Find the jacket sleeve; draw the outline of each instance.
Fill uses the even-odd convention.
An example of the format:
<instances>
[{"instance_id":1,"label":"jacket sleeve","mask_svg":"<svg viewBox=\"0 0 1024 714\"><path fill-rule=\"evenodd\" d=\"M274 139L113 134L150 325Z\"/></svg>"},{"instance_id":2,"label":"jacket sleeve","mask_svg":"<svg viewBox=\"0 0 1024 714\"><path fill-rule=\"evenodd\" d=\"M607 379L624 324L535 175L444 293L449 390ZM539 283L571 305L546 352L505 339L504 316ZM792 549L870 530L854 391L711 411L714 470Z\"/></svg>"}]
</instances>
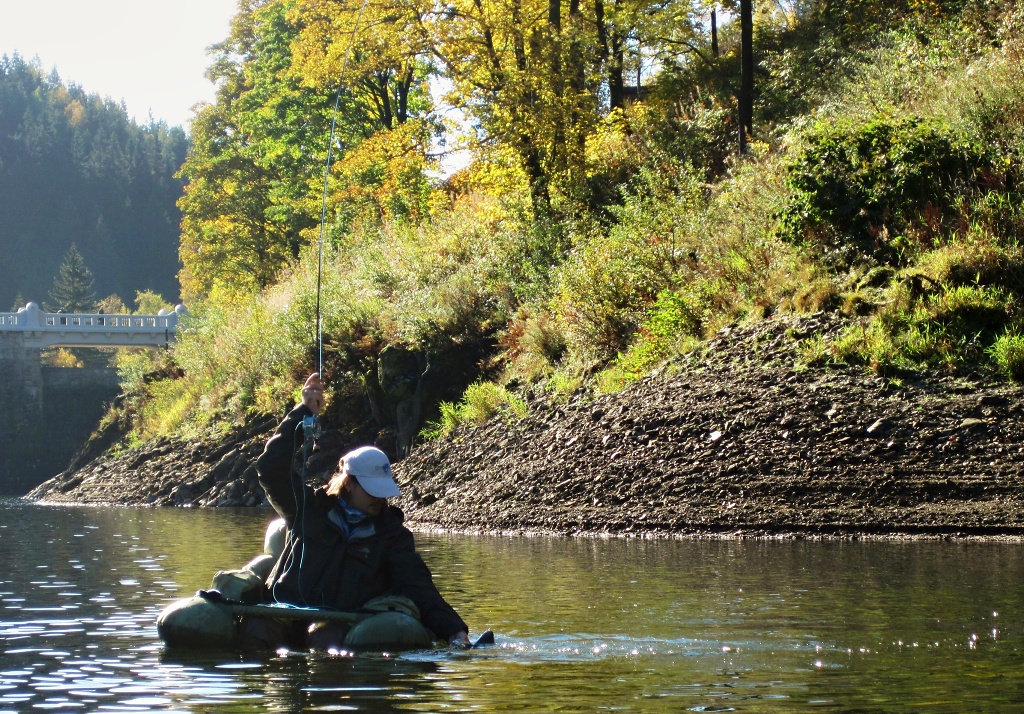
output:
<instances>
[{"instance_id":1,"label":"jacket sleeve","mask_svg":"<svg viewBox=\"0 0 1024 714\"><path fill-rule=\"evenodd\" d=\"M304 417L312 415L312 410L301 404L291 410L268 441L263 452L257 459L255 464L259 482L266 493L269 501L277 513L284 518L290 527L297 512L296 498L291 476L293 460L296 450L302 446L302 435L296 435L296 430L301 424Z\"/></svg>"},{"instance_id":2,"label":"jacket sleeve","mask_svg":"<svg viewBox=\"0 0 1024 714\"><path fill-rule=\"evenodd\" d=\"M438 636L445 639L462 630L468 631L468 626L451 606L444 599L434 585L431 573L419 554L415 549L414 536L408 529L401 527L394 543L389 552L387 563L391 580L395 593L410 598L420 610L422 623Z\"/></svg>"}]
</instances>

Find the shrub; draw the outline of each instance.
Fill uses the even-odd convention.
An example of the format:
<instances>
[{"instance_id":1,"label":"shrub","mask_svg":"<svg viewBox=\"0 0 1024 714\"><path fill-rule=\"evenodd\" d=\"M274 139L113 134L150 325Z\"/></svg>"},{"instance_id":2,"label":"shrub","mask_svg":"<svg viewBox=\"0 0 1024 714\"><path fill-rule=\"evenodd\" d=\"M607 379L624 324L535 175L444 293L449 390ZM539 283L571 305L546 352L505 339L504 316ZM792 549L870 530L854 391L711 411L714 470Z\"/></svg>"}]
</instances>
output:
<instances>
[{"instance_id":1,"label":"shrub","mask_svg":"<svg viewBox=\"0 0 1024 714\"><path fill-rule=\"evenodd\" d=\"M143 415L142 420L165 425L152 428L152 433L166 432L187 423L198 429L215 420L236 421L252 410L277 414L291 397L290 393L268 391L265 386L281 376L292 377L303 371L310 372L309 347L315 340L315 319L302 314L302 300L295 300L294 284L286 281L263 296L228 295L219 293L206 302L194 305L183 322L173 352L175 363L185 372L185 379L176 387L177 393L161 392L163 405L178 418L173 424L157 407ZM155 388L151 383L148 389L151 394Z\"/></svg>"},{"instance_id":2,"label":"shrub","mask_svg":"<svg viewBox=\"0 0 1024 714\"><path fill-rule=\"evenodd\" d=\"M525 417L528 412L527 404L503 386L490 382L477 382L469 386L459 403L444 402L440 403L440 416L438 421L428 424L421 434L427 439L435 439L448 434L460 424L480 424L499 412L504 414L511 420Z\"/></svg>"},{"instance_id":3,"label":"shrub","mask_svg":"<svg viewBox=\"0 0 1024 714\"><path fill-rule=\"evenodd\" d=\"M1009 332L1001 335L995 340L988 350L988 354L999 371L1010 379L1020 382L1024 380L1024 335Z\"/></svg>"},{"instance_id":4,"label":"shrub","mask_svg":"<svg viewBox=\"0 0 1024 714\"><path fill-rule=\"evenodd\" d=\"M586 147L588 180L591 196L591 208L602 211L622 203L621 187L636 180L645 169L658 166L672 173L680 166L691 166L707 181L724 173L726 158L733 149L735 129L732 125L732 110L722 106L712 98L706 101L693 101L685 107L678 97L694 88L682 89L671 73L667 72L660 77L655 89L658 96L614 110L598 124L594 133L588 137Z\"/></svg>"},{"instance_id":5,"label":"shrub","mask_svg":"<svg viewBox=\"0 0 1024 714\"><path fill-rule=\"evenodd\" d=\"M865 365L879 376L888 377L901 370L910 368L914 366L900 348L894 331L882 321L877 320L866 324L850 325L836 337L831 346L831 351L837 361ZM816 359L821 360L823 356L819 353Z\"/></svg>"},{"instance_id":6,"label":"shrub","mask_svg":"<svg viewBox=\"0 0 1024 714\"><path fill-rule=\"evenodd\" d=\"M711 311L708 286L700 280L680 291L666 290L660 293L629 349L615 360L614 368L624 381L632 381L646 374L656 365L676 352L687 352L694 348L702 337L706 320Z\"/></svg>"},{"instance_id":7,"label":"shrub","mask_svg":"<svg viewBox=\"0 0 1024 714\"><path fill-rule=\"evenodd\" d=\"M996 287L1024 296L1024 251L1018 247L1000 247L990 235L970 235L970 240L960 241L923 254L915 266L915 271L934 284L951 286L974 285Z\"/></svg>"},{"instance_id":8,"label":"shrub","mask_svg":"<svg viewBox=\"0 0 1024 714\"><path fill-rule=\"evenodd\" d=\"M927 367L942 367L952 370L975 364L992 351L988 348L1011 320L1006 308L1007 300L1006 293L998 288L973 285L943 286L918 295L913 287L904 282L888 290L886 306L870 322L849 327L828 346L833 358L842 361L865 364L882 376L888 376L899 370ZM823 357L818 349L818 362Z\"/></svg>"},{"instance_id":9,"label":"shrub","mask_svg":"<svg viewBox=\"0 0 1024 714\"><path fill-rule=\"evenodd\" d=\"M575 358L581 363L606 361L625 348L643 320L647 309L661 291L680 283L689 271L697 249L703 239L708 203L704 188L692 170L677 166L672 172L661 173L645 169L626 197L625 204L614 211L618 222L607 231L597 231L578 237L576 247L568 259L557 271L556 292L553 301L554 309Z\"/></svg>"},{"instance_id":10,"label":"shrub","mask_svg":"<svg viewBox=\"0 0 1024 714\"><path fill-rule=\"evenodd\" d=\"M982 175L991 165L987 152L952 135L943 126L916 118L899 119L880 117L863 124L847 121L814 124L803 136L803 141L789 164L787 182L794 193L782 214L779 234L788 241L809 247L815 255L839 269L864 261L903 266L923 248L928 248L945 236L959 217L957 196L978 186Z\"/></svg>"},{"instance_id":11,"label":"shrub","mask_svg":"<svg viewBox=\"0 0 1024 714\"><path fill-rule=\"evenodd\" d=\"M427 148L429 144L431 127L417 120L403 123L391 131L379 133L365 139L347 153L335 166L336 193L333 197L337 210L338 227L344 232L367 231L385 223L409 221L417 222L429 214L435 191L425 172L429 164Z\"/></svg>"},{"instance_id":12,"label":"shrub","mask_svg":"<svg viewBox=\"0 0 1024 714\"><path fill-rule=\"evenodd\" d=\"M80 368L84 366L83 361L70 350L62 347L42 351L41 356L42 361L46 366L61 368Z\"/></svg>"},{"instance_id":13,"label":"shrub","mask_svg":"<svg viewBox=\"0 0 1024 714\"><path fill-rule=\"evenodd\" d=\"M505 208L498 199L480 194L461 197L448 212L434 220L415 225L393 223L355 248L349 265L344 255L339 256L339 280L345 284L344 293L359 294L372 300L383 343L426 345L474 336L482 332L495 331L508 317L511 289L503 281L503 230L507 227Z\"/></svg>"},{"instance_id":14,"label":"shrub","mask_svg":"<svg viewBox=\"0 0 1024 714\"><path fill-rule=\"evenodd\" d=\"M1006 293L996 288L971 285L958 285L928 296L921 307L924 313L922 317L958 336L982 339L989 335L988 342L1003 326L1007 317L1004 307L1006 303Z\"/></svg>"},{"instance_id":15,"label":"shrub","mask_svg":"<svg viewBox=\"0 0 1024 714\"><path fill-rule=\"evenodd\" d=\"M510 322L499 343L504 351L504 358L509 362L511 374L531 382L549 376L562 359L567 347L565 338L551 314L546 311L535 312L527 306L522 306Z\"/></svg>"}]
</instances>

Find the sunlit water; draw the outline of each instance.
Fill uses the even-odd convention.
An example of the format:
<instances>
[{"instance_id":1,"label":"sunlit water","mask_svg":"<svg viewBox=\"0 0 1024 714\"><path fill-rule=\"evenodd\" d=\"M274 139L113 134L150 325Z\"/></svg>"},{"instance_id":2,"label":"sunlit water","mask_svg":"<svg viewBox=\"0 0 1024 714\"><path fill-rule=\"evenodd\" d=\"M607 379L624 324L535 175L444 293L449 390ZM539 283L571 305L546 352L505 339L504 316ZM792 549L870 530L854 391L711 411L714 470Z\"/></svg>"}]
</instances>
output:
<instances>
[{"instance_id":1,"label":"sunlit water","mask_svg":"<svg viewBox=\"0 0 1024 714\"><path fill-rule=\"evenodd\" d=\"M349 657L308 654L167 653L158 640L154 618L167 603L208 586L215 570L239 567L260 551L270 511L56 508L0 501L0 712L513 711L965 712L1024 711L1024 545L993 543L864 543L606 540L418 535L419 544L440 588L477 633L492 627L497 646L468 652L434 651Z\"/></svg>"}]
</instances>

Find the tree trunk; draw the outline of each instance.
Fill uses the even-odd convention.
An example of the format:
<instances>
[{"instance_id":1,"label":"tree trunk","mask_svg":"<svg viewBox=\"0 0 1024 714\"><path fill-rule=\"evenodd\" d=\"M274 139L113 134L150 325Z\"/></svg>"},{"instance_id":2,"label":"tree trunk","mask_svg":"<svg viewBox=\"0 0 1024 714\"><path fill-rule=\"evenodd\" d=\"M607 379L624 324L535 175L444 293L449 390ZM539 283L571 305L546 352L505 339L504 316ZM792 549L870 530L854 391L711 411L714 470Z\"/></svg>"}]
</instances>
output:
<instances>
[{"instance_id":1,"label":"tree trunk","mask_svg":"<svg viewBox=\"0 0 1024 714\"><path fill-rule=\"evenodd\" d=\"M715 8L712 8L710 21L711 39L711 47L713 56L717 58L719 55L718 34L717 27L717 13Z\"/></svg>"},{"instance_id":2,"label":"tree trunk","mask_svg":"<svg viewBox=\"0 0 1024 714\"><path fill-rule=\"evenodd\" d=\"M408 118L408 100L414 78L414 73L413 68L410 64L404 78L396 83L397 115L398 124L404 124Z\"/></svg>"},{"instance_id":3,"label":"tree trunk","mask_svg":"<svg viewBox=\"0 0 1024 714\"><path fill-rule=\"evenodd\" d=\"M571 135L572 146L570 150L572 154L568 159L571 182L578 183L581 179L585 153L585 143L586 133L582 128L586 88L586 70L584 52L580 38L585 32L584 21L580 6L580 0L569 0L569 9L570 41L568 50L570 102L570 117L568 130Z\"/></svg>"},{"instance_id":4,"label":"tree trunk","mask_svg":"<svg viewBox=\"0 0 1024 714\"><path fill-rule=\"evenodd\" d=\"M370 89L377 112L378 118L382 126L388 130L392 130L394 126L390 95L389 78L388 71L374 73L371 79L364 80L364 86Z\"/></svg>"},{"instance_id":5,"label":"tree trunk","mask_svg":"<svg viewBox=\"0 0 1024 714\"><path fill-rule=\"evenodd\" d=\"M552 177L563 175L566 168L565 153L566 130L565 106L564 102L566 84L563 68L562 54L563 50L562 23L562 0L549 0L548 6L549 53L551 90L554 98L554 104L551 108L552 137L550 147L550 169L548 173Z\"/></svg>"},{"instance_id":6,"label":"tree trunk","mask_svg":"<svg viewBox=\"0 0 1024 714\"><path fill-rule=\"evenodd\" d=\"M612 109L624 106L624 80L623 76L624 56L624 48L622 40L616 28L613 27L611 33L611 44L607 75L609 86L610 105Z\"/></svg>"},{"instance_id":7,"label":"tree trunk","mask_svg":"<svg viewBox=\"0 0 1024 714\"><path fill-rule=\"evenodd\" d=\"M521 0L513 0L511 13L512 25L511 29L513 40L513 47L515 59L515 65L518 72L522 73L526 71L527 65L526 45L523 32L524 24L522 18L522 11Z\"/></svg>"},{"instance_id":8,"label":"tree trunk","mask_svg":"<svg viewBox=\"0 0 1024 714\"><path fill-rule=\"evenodd\" d=\"M551 197L548 176L543 166L543 162L540 153L534 145L531 136L523 135L519 143L519 153L529 180L531 196L531 202L535 217L541 219L549 219L551 212Z\"/></svg>"},{"instance_id":9,"label":"tree trunk","mask_svg":"<svg viewBox=\"0 0 1024 714\"><path fill-rule=\"evenodd\" d=\"M752 0L741 0L741 85L738 99L739 121L739 144L741 153L746 151L748 139L753 136L752 127L754 83L753 73L754 69L753 44Z\"/></svg>"},{"instance_id":10,"label":"tree trunk","mask_svg":"<svg viewBox=\"0 0 1024 714\"><path fill-rule=\"evenodd\" d=\"M562 29L561 4L561 0L549 0L548 5L548 27L550 35L550 60L552 73L556 84L561 84L561 33Z\"/></svg>"}]
</instances>

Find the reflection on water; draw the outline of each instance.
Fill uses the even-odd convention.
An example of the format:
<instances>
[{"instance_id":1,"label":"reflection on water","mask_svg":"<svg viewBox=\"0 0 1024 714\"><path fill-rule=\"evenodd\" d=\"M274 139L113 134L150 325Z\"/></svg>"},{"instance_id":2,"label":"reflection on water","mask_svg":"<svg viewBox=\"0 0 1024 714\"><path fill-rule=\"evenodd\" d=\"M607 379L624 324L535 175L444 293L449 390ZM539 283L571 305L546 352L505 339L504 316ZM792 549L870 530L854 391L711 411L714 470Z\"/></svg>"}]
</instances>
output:
<instances>
[{"instance_id":1,"label":"reflection on water","mask_svg":"<svg viewBox=\"0 0 1024 714\"><path fill-rule=\"evenodd\" d=\"M174 653L163 650L155 633L155 616L167 603L208 586L215 570L240 567L262 548L262 531L273 516L269 511L56 508L0 501L0 652L0 711L180 711L184 712L327 711L847 711L1020 711L1024 700L1021 660L1024 644L1024 552L1019 544L927 542L918 543L679 541L483 537L420 535L417 539L441 589L477 633L490 626L497 634L497 646L472 652L436 651L352 657L296 653L256 655L225 652Z\"/></svg>"}]
</instances>

